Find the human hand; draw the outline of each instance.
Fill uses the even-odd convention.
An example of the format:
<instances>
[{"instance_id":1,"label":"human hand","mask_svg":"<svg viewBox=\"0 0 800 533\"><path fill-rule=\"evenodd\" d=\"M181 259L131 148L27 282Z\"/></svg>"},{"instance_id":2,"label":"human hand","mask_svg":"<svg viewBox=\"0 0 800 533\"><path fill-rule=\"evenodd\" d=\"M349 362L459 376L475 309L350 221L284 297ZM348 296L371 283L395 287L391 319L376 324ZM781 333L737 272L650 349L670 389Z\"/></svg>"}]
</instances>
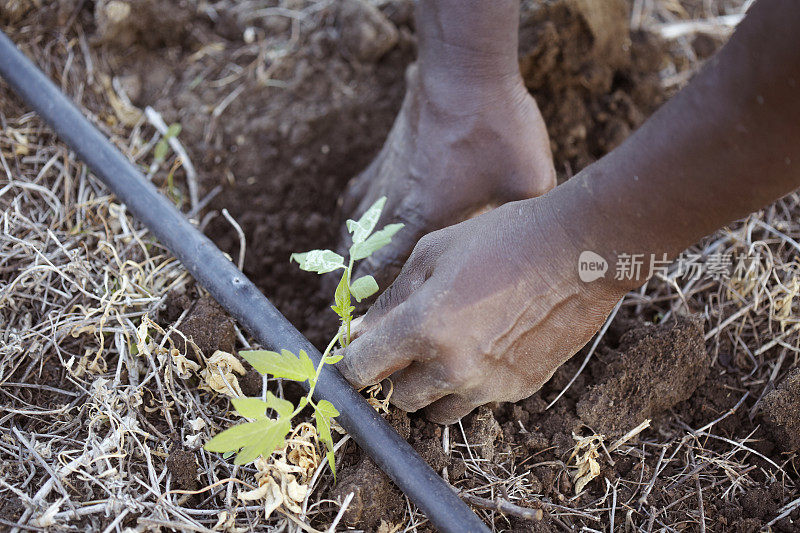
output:
<instances>
[{"instance_id":1,"label":"human hand","mask_svg":"<svg viewBox=\"0 0 800 533\"><path fill-rule=\"evenodd\" d=\"M429 232L461 221L487 208L510 201L534 197L545 193L555 185L555 176L546 129L536 104L517 75L490 77L454 85L435 76L424 80L415 65L407 71L407 93L401 110L382 150L369 167L350 184L342 199L342 213L355 220L382 195L388 198L379 226L391 222L403 222L406 228L388 245L360 265L355 277L372 274L382 287L394 279L419 238ZM348 234L343 225L340 248L345 249L350 243Z\"/></svg>"},{"instance_id":2,"label":"human hand","mask_svg":"<svg viewBox=\"0 0 800 533\"><path fill-rule=\"evenodd\" d=\"M492 401L516 401L535 393L551 376L554 370L589 341L626 290L600 280L585 284L578 277L578 258L587 243L576 242L560 219L552 193L539 199L510 203L478 217L422 237L399 276L364 317L338 368L358 388L391 378L394 388L390 401L402 410L413 411L426 407L427 418L440 423L453 423L479 405Z\"/></svg>"}]
</instances>

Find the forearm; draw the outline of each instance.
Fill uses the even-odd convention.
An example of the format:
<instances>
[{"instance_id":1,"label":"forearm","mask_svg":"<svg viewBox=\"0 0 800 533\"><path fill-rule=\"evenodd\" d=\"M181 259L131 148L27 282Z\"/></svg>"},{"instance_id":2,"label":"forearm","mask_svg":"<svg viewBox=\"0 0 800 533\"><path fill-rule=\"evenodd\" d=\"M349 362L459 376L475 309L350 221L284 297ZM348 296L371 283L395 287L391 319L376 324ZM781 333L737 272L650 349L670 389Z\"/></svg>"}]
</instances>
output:
<instances>
[{"instance_id":1,"label":"forearm","mask_svg":"<svg viewBox=\"0 0 800 533\"><path fill-rule=\"evenodd\" d=\"M420 76L428 85L433 97L449 98L463 91L471 91L476 87L486 85L494 87L503 82L517 83L519 78L518 51L519 0L418 0L416 8L417 31L419 39L419 62Z\"/></svg>"},{"instance_id":2,"label":"forearm","mask_svg":"<svg viewBox=\"0 0 800 533\"><path fill-rule=\"evenodd\" d=\"M560 220L585 247L612 260L621 253L668 254L671 258L704 235L783 196L800 186L800 50L795 39L800 26L800 4L788 0L758 1L727 45L685 89L671 100L620 147L557 189Z\"/></svg>"}]
</instances>

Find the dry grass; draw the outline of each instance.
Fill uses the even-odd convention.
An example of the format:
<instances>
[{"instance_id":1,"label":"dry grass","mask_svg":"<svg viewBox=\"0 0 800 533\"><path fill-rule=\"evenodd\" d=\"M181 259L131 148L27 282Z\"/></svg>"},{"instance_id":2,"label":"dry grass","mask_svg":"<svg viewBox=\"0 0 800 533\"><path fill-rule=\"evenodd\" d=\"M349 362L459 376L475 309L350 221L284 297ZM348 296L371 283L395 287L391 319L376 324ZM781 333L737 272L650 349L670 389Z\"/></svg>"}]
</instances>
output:
<instances>
[{"instance_id":1,"label":"dry grass","mask_svg":"<svg viewBox=\"0 0 800 533\"><path fill-rule=\"evenodd\" d=\"M321 499L329 482L313 433L302 425L287 449L267 461L241 468L198 448L208 437L232 423L227 397L236 393L236 371L220 372L223 354L182 353L173 342L179 322L159 322L166 295L196 290L183 269L31 113L25 113L5 88L0 101L0 332L0 524L22 531L51 527L120 532L125 524L187 531L308 530L337 525L341 503ZM742 416L749 398L751 419L757 414L761 398L797 363L800 341L800 260L800 196L794 194L708 238L690 250L704 258L721 253L757 255L759 259L727 281L685 280L674 267L622 301L622 309L663 321L676 314L701 312L706 319L706 342L716 361L748 371L739 384L740 403L700 428L690 428L677 417L671 426L612 444L593 434L582 439L581 457L590 472L598 464L604 495L592 500L576 497L554 502L533 490L530 471L542 463L515 461L511 453L486 462L460 424L444 429L442 445L447 455L463 459L473 484L461 494L498 530L511 526L508 516L545 516L562 530L598 531L618 527L641 531L712 528L704 503L710 496L729 502L746 489L776 481L784 484L788 496L776 520L800 505L794 485L794 455L771 460L755 450L749 438L730 439L715 429L728 416ZM79 27L71 41L62 36L46 43L36 35L35 16L20 6L15 41L26 43L32 53L132 160L149 168L158 132L103 76L103 60L93 55ZM730 20L717 17L740 14L741 3L636 0L631 24L661 33L674 32L673 61L662 73L665 87L674 88L686 82L698 65L689 38L698 31L726 36ZM183 448L197 450L199 479L192 491L175 489L174 452ZM638 463L639 479L605 480L601 470L624 458ZM407 502L402 531L424 530L426 519ZM548 464L571 478L575 461L566 456ZM279 10L296 22L313 16L314 8ZM152 170L155 181L163 183L175 158ZM231 12L237 17L260 16L242 3ZM217 2L214 9L233 9L225 2ZM186 172L179 168L176 179L186 181ZM265 520L265 506L276 510Z\"/></svg>"},{"instance_id":2,"label":"dry grass","mask_svg":"<svg viewBox=\"0 0 800 533\"><path fill-rule=\"evenodd\" d=\"M332 522L340 504L311 498L315 488L330 483L312 426L298 425L286 448L269 460L242 468L199 448L211 435L232 424L228 396L240 393L229 354L203 354L190 340L186 353L177 348L178 327L186 312L174 323L159 323L167 298L198 290L186 272L40 122L3 88L0 115L0 206L2 230L0 237L0 489L0 529L33 530L52 527L96 531L120 531L131 522L141 528L171 528L182 531L243 531L260 528L316 531L308 524ZM190 174L174 155L160 165L153 165L153 149L164 127L131 105L111 80L105 84L103 58L91 55L85 36L43 43L36 33L36 13L22 6L12 36L71 95L129 158L146 168L156 183L166 183L170 171L185 185ZM185 469L196 490L175 489L175 475ZM166 193L179 200L182 192L164 187ZM239 345L250 346L240 332ZM180 455L184 447L197 453Z\"/></svg>"}]
</instances>

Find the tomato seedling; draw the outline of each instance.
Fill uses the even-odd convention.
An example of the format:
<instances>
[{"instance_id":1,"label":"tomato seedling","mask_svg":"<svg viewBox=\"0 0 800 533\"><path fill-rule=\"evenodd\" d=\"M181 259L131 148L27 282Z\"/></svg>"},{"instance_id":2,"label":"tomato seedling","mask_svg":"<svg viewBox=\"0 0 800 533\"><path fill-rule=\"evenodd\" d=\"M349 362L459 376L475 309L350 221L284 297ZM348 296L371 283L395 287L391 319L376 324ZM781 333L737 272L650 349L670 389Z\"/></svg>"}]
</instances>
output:
<instances>
[{"instance_id":1,"label":"tomato seedling","mask_svg":"<svg viewBox=\"0 0 800 533\"><path fill-rule=\"evenodd\" d=\"M350 344L352 315L355 308L352 304L352 298L360 301L378 292L378 284L372 276L364 276L352 281L354 263L365 258L389 243L393 235L402 228L404 224L389 224L379 231L373 232L386 201L382 196L364 214L358 221L350 220L346 222L352 241L348 259L330 250L316 250L291 254L290 261L296 261L302 269L320 274L343 270L341 279L335 291L333 309L340 318L340 328L327 346L318 365L314 365L307 353L301 349L297 355L285 349L278 352L262 350L241 351L240 355L261 374L299 382L308 382L308 393L295 405L268 392L263 398L236 398L231 401L238 414L253 421L237 425L223 431L208 441L204 447L207 451L225 453L238 452L234 464L247 464L284 446L286 435L292 431L292 421L307 405L313 408L317 432L321 441L325 444L327 460L335 476L331 419L339 414L334 405L325 400L314 401L312 397L324 365L337 363L343 356L331 354L336 345L345 348ZM271 409L273 416L267 414Z\"/></svg>"}]
</instances>

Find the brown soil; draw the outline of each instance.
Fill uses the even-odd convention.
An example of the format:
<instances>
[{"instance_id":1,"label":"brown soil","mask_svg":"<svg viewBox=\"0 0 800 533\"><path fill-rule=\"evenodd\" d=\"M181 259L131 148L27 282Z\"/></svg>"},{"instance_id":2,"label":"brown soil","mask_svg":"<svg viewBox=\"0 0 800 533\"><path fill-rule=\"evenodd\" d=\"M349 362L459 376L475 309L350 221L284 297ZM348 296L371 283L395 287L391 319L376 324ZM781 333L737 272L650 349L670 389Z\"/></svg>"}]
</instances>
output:
<instances>
[{"instance_id":1,"label":"brown soil","mask_svg":"<svg viewBox=\"0 0 800 533\"><path fill-rule=\"evenodd\" d=\"M607 436L619 436L645 420L665 412L680 402L688 399L705 380L709 372L710 359L704 346L702 321L698 319L680 319L676 324L647 325L631 330L623 336L619 349L619 355L613 354L605 370L606 378L588 390L577 404L577 413L581 420L594 430Z\"/></svg>"},{"instance_id":2,"label":"brown soil","mask_svg":"<svg viewBox=\"0 0 800 533\"><path fill-rule=\"evenodd\" d=\"M772 436L776 444L785 451L790 452L797 451L800 447L800 369L794 369L777 388L770 392L763 399L762 414L765 426Z\"/></svg>"},{"instance_id":3,"label":"brown soil","mask_svg":"<svg viewBox=\"0 0 800 533\"><path fill-rule=\"evenodd\" d=\"M218 349L232 354L235 350L236 338L234 326L234 322L219 304L209 296L204 296L197 301L177 328L187 339L193 342L206 358L210 356ZM178 347L183 353L190 353L193 351L181 340L176 339Z\"/></svg>"},{"instance_id":4,"label":"brown soil","mask_svg":"<svg viewBox=\"0 0 800 533\"><path fill-rule=\"evenodd\" d=\"M198 487L198 462L194 452L187 450L176 449L170 452L166 462L167 468L172 478L172 484L175 489L186 490L196 490Z\"/></svg>"},{"instance_id":5,"label":"brown soil","mask_svg":"<svg viewBox=\"0 0 800 533\"><path fill-rule=\"evenodd\" d=\"M152 105L169 121L183 124L181 136L200 175L203 194L221 186L204 219L207 233L234 259L239 253L237 235L218 211L226 207L243 228L247 243L245 271L286 316L317 345L336 327L317 277L298 270L288 259L290 252L334 244L337 234L336 198L347 182L374 157L392 123L403 94L403 70L415 56L411 0L369 3L358 0L335 1L323 9L320 25L297 23L278 15L247 21L241 13L219 12L216 19L194 7L167 5L160 0L134 0L136 17L114 14L113 2L65 0L42 12L42 25L51 32L67 20L78 20L136 106ZM794 372L761 400L760 415L749 417L758 395L714 426L716 435L743 443L784 467L789 474L778 482L767 474L775 469L748 452L748 459L759 465L739 488L686 474L697 450L686 445L675 461L658 462L658 442L723 416L749 391L764 385L746 382L744 372L718 351L710 357L699 322L682 318L653 326L623 309L587 368L552 408L545 409L575 374L586 351L567 362L537 394L518 403L486 406L462 420L467 449L459 426L449 427L450 450L443 449L444 430L416 415L390 411L390 422L434 468L461 490L524 474L527 491L547 502L575 507L605 497L607 480L619 488L615 497L636 509L637 522L648 508L676 504L654 524L693 528L698 518L695 479L703 479L702 501L708 529L714 531L757 531L795 496L793 458L779 453L800 448L796 415L800 402L800 373ZM666 52L651 36L628 31L629 5L624 1L557 0L549 3L523 2L520 60L527 85L536 97L548 126L560 179L566 179L622 142L666 98L658 77ZM341 500L352 491L355 496L343 520L347 525L371 531L401 523L406 510L405 498L352 442L343 447L338 483L319 497ZM604 465L600 476L576 499L567 460L575 445L574 434L615 436L630 430L645 418L653 418L652 428L641 434L648 455L633 452ZM189 309L179 328L208 356L217 349L233 352L236 342L232 322L211 299L175 294L161 312L172 322ZM166 461L175 489L197 488L198 465L194 452L175 449ZM569 519L546 513L543 523L531 523L487 513L499 530L519 531L568 529ZM244 36L250 33L261 39L295 39L288 54L268 57ZM65 399L47 391L21 390L25 401L47 408ZM771 526L777 531L797 531L798 510ZM692 43L698 55L706 58L719 43L702 38ZM646 505L635 504L642 486L655 479ZM12 520L17 510L0 501L0 514ZM0 14L0 24L13 23L19 15L11 11ZM146 396L144 406L156 410L159 398ZM708 439L715 458L722 462L723 451ZM63 383L62 372L46 378L48 383ZM258 390L260 382L242 383L248 392Z\"/></svg>"}]
</instances>

